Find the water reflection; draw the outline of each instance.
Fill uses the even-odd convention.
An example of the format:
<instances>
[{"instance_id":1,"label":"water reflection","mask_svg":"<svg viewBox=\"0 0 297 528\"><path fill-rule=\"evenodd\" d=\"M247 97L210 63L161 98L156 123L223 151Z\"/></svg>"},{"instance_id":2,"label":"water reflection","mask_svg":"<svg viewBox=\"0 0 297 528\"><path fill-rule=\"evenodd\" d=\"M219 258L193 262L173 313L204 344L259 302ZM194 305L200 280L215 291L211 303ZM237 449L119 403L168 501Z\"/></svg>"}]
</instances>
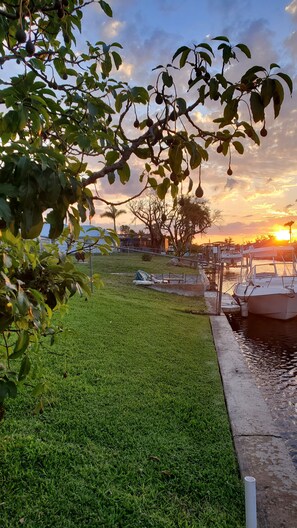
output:
<instances>
[{"instance_id":1,"label":"water reflection","mask_svg":"<svg viewBox=\"0 0 297 528\"><path fill-rule=\"evenodd\" d=\"M297 318L287 321L272 320L264 317L251 315L247 318L242 318L238 315L231 315L229 321L239 345L252 373L266 400L276 423L286 441L294 463L297 467L297 337ZM229 272L224 281L224 291L228 290L237 279L238 275L238 269L233 272Z\"/></svg>"}]
</instances>

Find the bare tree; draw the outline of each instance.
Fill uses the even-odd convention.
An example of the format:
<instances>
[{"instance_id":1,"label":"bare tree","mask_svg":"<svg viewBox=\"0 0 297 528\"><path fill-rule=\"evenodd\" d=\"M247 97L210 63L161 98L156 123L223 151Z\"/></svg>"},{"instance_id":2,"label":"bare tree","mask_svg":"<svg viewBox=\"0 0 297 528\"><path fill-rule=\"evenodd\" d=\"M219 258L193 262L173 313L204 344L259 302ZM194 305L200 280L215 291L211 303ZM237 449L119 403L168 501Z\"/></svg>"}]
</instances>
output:
<instances>
[{"instance_id":1,"label":"bare tree","mask_svg":"<svg viewBox=\"0 0 297 528\"><path fill-rule=\"evenodd\" d=\"M166 207L163 201L158 198L155 194L151 194L146 197L138 200L134 200L129 204L129 208L133 215L145 225L149 232L151 239L151 245L152 249L162 249L164 242L164 235L162 230L166 216Z\"/></svg>"}]
</instances>

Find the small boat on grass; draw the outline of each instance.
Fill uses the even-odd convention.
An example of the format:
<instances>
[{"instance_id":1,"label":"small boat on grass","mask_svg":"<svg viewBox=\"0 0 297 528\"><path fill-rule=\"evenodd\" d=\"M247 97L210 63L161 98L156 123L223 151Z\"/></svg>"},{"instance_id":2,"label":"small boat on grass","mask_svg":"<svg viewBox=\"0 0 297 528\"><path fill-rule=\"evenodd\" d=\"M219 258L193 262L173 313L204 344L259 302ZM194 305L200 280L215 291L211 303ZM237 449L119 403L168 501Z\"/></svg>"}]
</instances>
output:
<instances>
[{"instance_id":1,"label":"small boat on grass","mask_svg":"<svg viewBox=\"0 0 297 528\"><path fill-rule=\"evenodd\" d=\"M243 253L243 257L240 280L234 287L234 297L241 307L247 308L248 313L265 316L270 318L284 320L292 319L297 316L297 273L296 260L294 252L294 246L278 247L254 248L247 250ZM257 259L269 259L266 263L256 264Z\"/></svg>"}]
</instances>

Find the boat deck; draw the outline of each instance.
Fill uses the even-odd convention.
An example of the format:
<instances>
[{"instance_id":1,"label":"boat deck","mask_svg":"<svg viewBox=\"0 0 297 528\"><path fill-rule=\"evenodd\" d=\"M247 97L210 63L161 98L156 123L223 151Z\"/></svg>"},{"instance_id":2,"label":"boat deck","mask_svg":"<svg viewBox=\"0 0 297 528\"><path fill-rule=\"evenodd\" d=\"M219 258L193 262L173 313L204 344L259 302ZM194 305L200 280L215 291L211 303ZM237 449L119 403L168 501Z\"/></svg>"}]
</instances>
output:
<instances>
[{"instance_id":1,"label":"boat deck","mask_svg":"<svg viewBox=\"0 0 297 528\"><path fill-rule=\"evenodd\" d=\"M235 313L239 313L240 311L240 306L230 294L226 293L222 293L221 310L222 312L226 314ZM213 310L217 312L218 311L219 293L220 292L214 291L216 292L208 291L206 293L205 291L205 296L208 300L209 302L212 306Z\"/></svg>"}]
</instances>

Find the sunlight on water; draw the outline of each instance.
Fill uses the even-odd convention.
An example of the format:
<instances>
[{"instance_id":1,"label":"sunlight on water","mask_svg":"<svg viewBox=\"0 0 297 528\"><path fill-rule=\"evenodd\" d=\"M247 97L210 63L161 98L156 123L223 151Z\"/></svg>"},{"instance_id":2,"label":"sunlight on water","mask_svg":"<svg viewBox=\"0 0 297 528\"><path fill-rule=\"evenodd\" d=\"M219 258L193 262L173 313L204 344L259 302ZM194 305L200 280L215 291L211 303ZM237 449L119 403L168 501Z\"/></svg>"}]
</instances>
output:
<instances>
[{"instance_id":1,"label":"sunlight on water","mask_svg":"<svg viewBox=\"0 0 297 528\"><path fill-rule=\"evenodd\" d=\"M287 321L270 320L264 317L249 315L248 319L237 316L230 316L229 321L239 345L252 373L266 400L272 415L286 442L294 463L297 468L297 318ZM232 294L234 284L239 280L239 269L234 268L225 274L223 291Z\"/></svg>"}]
</instances>

